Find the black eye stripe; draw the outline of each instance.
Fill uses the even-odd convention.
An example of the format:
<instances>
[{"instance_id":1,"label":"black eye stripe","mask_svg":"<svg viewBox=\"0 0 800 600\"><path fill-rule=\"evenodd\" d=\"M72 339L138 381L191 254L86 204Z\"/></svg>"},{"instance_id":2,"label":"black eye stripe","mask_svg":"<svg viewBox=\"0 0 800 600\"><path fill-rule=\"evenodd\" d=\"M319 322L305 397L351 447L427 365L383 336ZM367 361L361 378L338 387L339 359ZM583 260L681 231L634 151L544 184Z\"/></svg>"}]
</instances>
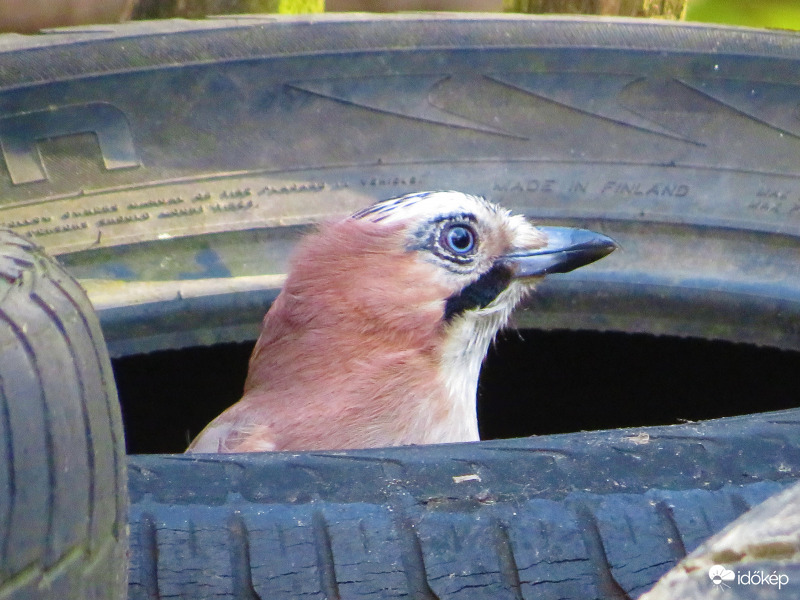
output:
<instances>
[{"instance_id":1,"label":"black eye stripe","mask_svg":"<svg viewBox=\"0 0 800 600\"><path fill-rule=\"evenodd\" d=\"M470 310L483 309L498 297L509 285L513 277L511 271L503 265L495 265L478 279L446 300L443 319L448 322Z\"/></svg>"}]
</instances>

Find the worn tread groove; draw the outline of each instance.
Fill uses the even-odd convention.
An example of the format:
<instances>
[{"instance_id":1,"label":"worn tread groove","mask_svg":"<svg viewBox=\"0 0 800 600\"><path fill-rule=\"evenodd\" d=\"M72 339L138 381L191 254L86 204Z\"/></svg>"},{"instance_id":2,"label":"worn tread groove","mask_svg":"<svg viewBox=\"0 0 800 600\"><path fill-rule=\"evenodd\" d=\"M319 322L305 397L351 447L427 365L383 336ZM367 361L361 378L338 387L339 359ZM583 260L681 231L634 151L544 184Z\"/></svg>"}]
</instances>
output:
<instances>
[{"instance_id":1,"label":"worn tread groove","mask_svg":"<svg viewBox=\"0 0 800 600\"><path fill-rule=\"evenodd\" d=\"M666 531L669 548L672 552L676 563L685 557L687 553L683 538L676 521L672 509L664 500L655 503L655 510L661 521Z\"/></svg>"},{"instance_id":2,"label":"worn tread groove","mask_svg":"<svg viewBox=\"0 0 800 600\"><path fill-rule=\"evenodd\" d=\"M509 536L507 525L498 519L494 520L495 536L495 547L498 558L499 568L503 583L513 593L515 600L523 600L518 566L514 555L512 543Z\"/></svg>"},{"instance_id":3,"label":"worn tread groove","mask_svg":"<svg viewBox=\"0 0 800 600\"><path fill-rule=\"evenodd\" d=\"M114 448L112 453L114 486L119 489L121 466L121 462L119 449L125 443L118 439L117 429L112 414L112 403L117 402L116 398L109 394L109 384L104 363L99 348L106 346L103 339L98 340L87 318L75 297L59 282L53 279L52 283L72 306L80 317L83 328L92 343L94 361L100 380L103 396L102 400L104 416L109 427ZM89 447L92 478L91 499L92 520L96 518L95 491L95 470L96 466L94 441L91 432L91 423L88 412L88 407L84 402L85 415L87 430L87 443ZM114 535L118 539L124 534L123 530L126 514L125 500L119 497L116 503L116 515L114 521ZM88 298L84 297L87 303Z\"/></svg>"},{"instance_id":4,"label":"worn tread groove","mask_svg":"<svg viewBox=\"0 0 800 600\"><path fill-rule=\"evenodd\" d=\"M394 522L398 537L398 542L401 560L408 587L409 596L415 600L440 600L438 596L430 586L425 565L423 552L419 538L410 519L401 511L396 506L394 510L396 515Z\"/></svg>"},{"instance_id":5,"label":"worn tread groove","mask_svg":"<svg viewBox=\"0 0 800 600\"><path fill-rule=\"evenodd\" d=\"M149 513L145 513L141 516L140 525L140 574L146 596L149 600L161 600L158 569L159 551L157 529L154 516Z\"/></svg>"},{"instance_id":6,"label":"worn tread groove","mask_svg":"<svg viewBox=\"0 0 800 600\"><path fill-rule=\"evenodd\" d=\"M231 571L232 595L237 600L262 600L253 587L249 539L249 532L241 515L234 511L229 517L227 525L229 537L229 547Z\"/></svg>"},{"instance_id":7,"label":"worn tread groove","mask_svg":"<svg viewBox=\"0 0 800 600\"><path fill-rule=\"evenodd\" d=\"M91 302L83 288L73 280L65 279L63 284L53 278L52 283L59 289L76 310L90 339L102 390L104 414L110 434L113 450L111 454L113 465L113 484L116 490L122 489L125 493L116 494L114 529L114 535L118 541L127 535L128 501L126 472L127 466L125 441L121 415L118 408L119 404L114 377L103 334L98 321L91 322L81 307L81 302L91 307ZM67 287L73 288L74 294L69 291Z\"/></svg>"},{"instance_id":8,"label":"worn tread groove","mask_svg":"<svg viewBox=\"0 0 800 600\"><path fill-rule=\"evenodd\" d=\"M0 319L6 322L12 330L30 361L37 383L37 387L39 391L38 400L42 408L44 430L43 433L47 455L46 459L48 474L47 506L48 506L46 519L47 527L47 548L52 547L55 503L55 487L56 480L54 456L55 451L52 430L52 422L50 413L48 409L49 405L44 389L41 366L34 350L27 338L21 326L17 324L6 311L0 308Z\"/></svg>"},{"instance_id":9,"label":"worn tread groove","mask_svg":"<svg viewBox=\"0 0 800 600\"><path fill-rule=\"evenodd\" d=\"M80 545L71 548L64 552L57 562L49 566L46 570L37 565L32 565L21 571L16 573L11 579L4 581L0 588L0 593L2 593L4 599L10 597L7 593L15 587L22 589L26 588L33 581L41 581L40 586L46 589L65 572L87 555L86 548Z\"/></svg>"},{"instance_id":10,"label":"worn tread groove","mask_svg":"<svg viewBox=\"0 0 800 600\"><path fill-rule=\"evenodd\" d=\"M315 510L312 515L312 525L317 567L319 573L320 585L320 589L328 600L340 600L340 594L335 569L335 564L332 545L328 525L323 513L319 510Z\"/></svg>"},{"instance_id":11,"label":"worn tread groove","mask_svg":"<svg viewBox=\"0 0 800 600\"><path fill-rule=\"evenodd\" d=\"M7 564L13 511L17 495L16 488L15 463L13 445L14 433L11 427L11 420L4 382L0 374L0 414L5 424L6 439L4 441L5 459L8 466L7 472L9 501L4 508L4 513L3 517L4 527L3 531L7 533L0 544L0 565ZM1 574L5 577L5 572Z\"/></svg>"},{"instance_id":12,"label":"worn tread groove","mask_svg":"<svg viewBox=\"0 0 800 600\"><path fill-rule=\"evenodd\" d=\"M47 569L42 571L40 587L46 589L53 586L56 581L67 571L74 567L74 565L84 563L84 559L87 554L87 548L83 545L78 545L64 552L54 564L48 565Z\"/></svg>"},{"instance_id":13,"label":"worn tread groove","mask_svg":"<svg viewBox=\"0 0 800 600\"><path fill-rule=\"evenodd\" d=\"M31 297L34 301L55 325L68 349L73 360L70 361L74 369L74 376L79 388L80 407L86 446L86 458L88 469L88 492L87 539L91 539L96 517L95 510L95 496L96 490L94 445L89 416L88 398L85 381L78 365L79 361L77 357L76 349L63 321L53 309L38 293L32 292Z\"/></svg>"},{"instance_id":14,"label":"worn tread groove","mask_svg":"<svg viewBox=\"0 0 800 600\"><path fill-rule=\"evenodd\" d=\"M585 546L591 563L594 567L595 578L601 597L611 600L632 600L613 576L599 529L595 517L590 508L581 502L577 502L574 506L574 510Z\"/></svg>"}]
</instances>

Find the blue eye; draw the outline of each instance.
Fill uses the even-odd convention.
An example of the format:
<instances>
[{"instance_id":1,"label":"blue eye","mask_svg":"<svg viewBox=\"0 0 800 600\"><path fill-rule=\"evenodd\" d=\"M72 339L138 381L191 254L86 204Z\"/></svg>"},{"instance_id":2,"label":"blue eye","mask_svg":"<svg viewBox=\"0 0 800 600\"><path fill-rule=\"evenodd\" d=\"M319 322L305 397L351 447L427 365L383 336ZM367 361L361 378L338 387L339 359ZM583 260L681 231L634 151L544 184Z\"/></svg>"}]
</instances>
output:
<instances>
[{"instance_id":1,"label":"blue eye","mask_svg":"<svg viewBox=\"0 0 800 600\"><path fill-rule=\"evenodd\" d=\"M457 254L463 255L469 253L475 248L476 242L476 235L474 231L471 227L464 225L450 225L443 230L441 238L442 245L447 249Z\"/></svg>"}]
</instances>

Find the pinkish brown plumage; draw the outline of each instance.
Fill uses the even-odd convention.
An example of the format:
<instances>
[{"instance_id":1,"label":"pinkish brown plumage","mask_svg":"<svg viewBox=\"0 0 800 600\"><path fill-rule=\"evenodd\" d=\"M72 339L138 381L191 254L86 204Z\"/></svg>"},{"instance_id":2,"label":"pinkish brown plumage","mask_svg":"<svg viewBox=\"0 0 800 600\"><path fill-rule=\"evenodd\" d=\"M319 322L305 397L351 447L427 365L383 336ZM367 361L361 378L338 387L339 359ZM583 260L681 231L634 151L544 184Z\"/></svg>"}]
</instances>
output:
<instances>
[{"instance_id":1,"label":"pinkish brown plumage","mask_svg":"<svg viewBox=\"0 0 800 600\"><path fill-rule=\"evenodd\" d=\"M379 203L338 223L325 225L299 243L285 286L265 317L251 360L243 398L212 422L188 448L193 452L234 452L371 447L476 440L478 436L475 397L478 373L489 342L530 287L530 280L553 268L553 251L547 252L549 234L481 199L452 191L412 195ZM594 259L614 249L609 239L595 245ZM527 256L529 273L519 266Z\"/></svg>"}]
</instances>

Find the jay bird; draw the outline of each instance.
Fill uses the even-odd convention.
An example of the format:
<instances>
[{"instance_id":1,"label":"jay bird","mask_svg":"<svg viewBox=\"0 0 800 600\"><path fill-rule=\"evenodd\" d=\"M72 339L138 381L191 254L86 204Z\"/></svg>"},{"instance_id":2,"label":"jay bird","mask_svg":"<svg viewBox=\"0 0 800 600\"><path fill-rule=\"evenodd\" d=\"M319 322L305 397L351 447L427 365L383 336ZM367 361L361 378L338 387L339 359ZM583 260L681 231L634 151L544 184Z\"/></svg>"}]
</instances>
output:
<instances>
[{"instance_id":1,"label":"jay bird","mask_svg":"<svg viewBox=\"0 0 800 600\"><path fill-rule=\"evenodd\" d=\"M238 452L359 448L479 440L476 395L480 368L492 339L537 280L547 274L569 271L608 255L617 246L610 238L587 230L558 227L535 227L520 215L515 215L480 197L452 191L418 193L378 202L339 222L325 224L299 242L285 285L266 315L250 361L243 398L211 422L191 444L186 452Z\"/></svg>"}]
</instances>

